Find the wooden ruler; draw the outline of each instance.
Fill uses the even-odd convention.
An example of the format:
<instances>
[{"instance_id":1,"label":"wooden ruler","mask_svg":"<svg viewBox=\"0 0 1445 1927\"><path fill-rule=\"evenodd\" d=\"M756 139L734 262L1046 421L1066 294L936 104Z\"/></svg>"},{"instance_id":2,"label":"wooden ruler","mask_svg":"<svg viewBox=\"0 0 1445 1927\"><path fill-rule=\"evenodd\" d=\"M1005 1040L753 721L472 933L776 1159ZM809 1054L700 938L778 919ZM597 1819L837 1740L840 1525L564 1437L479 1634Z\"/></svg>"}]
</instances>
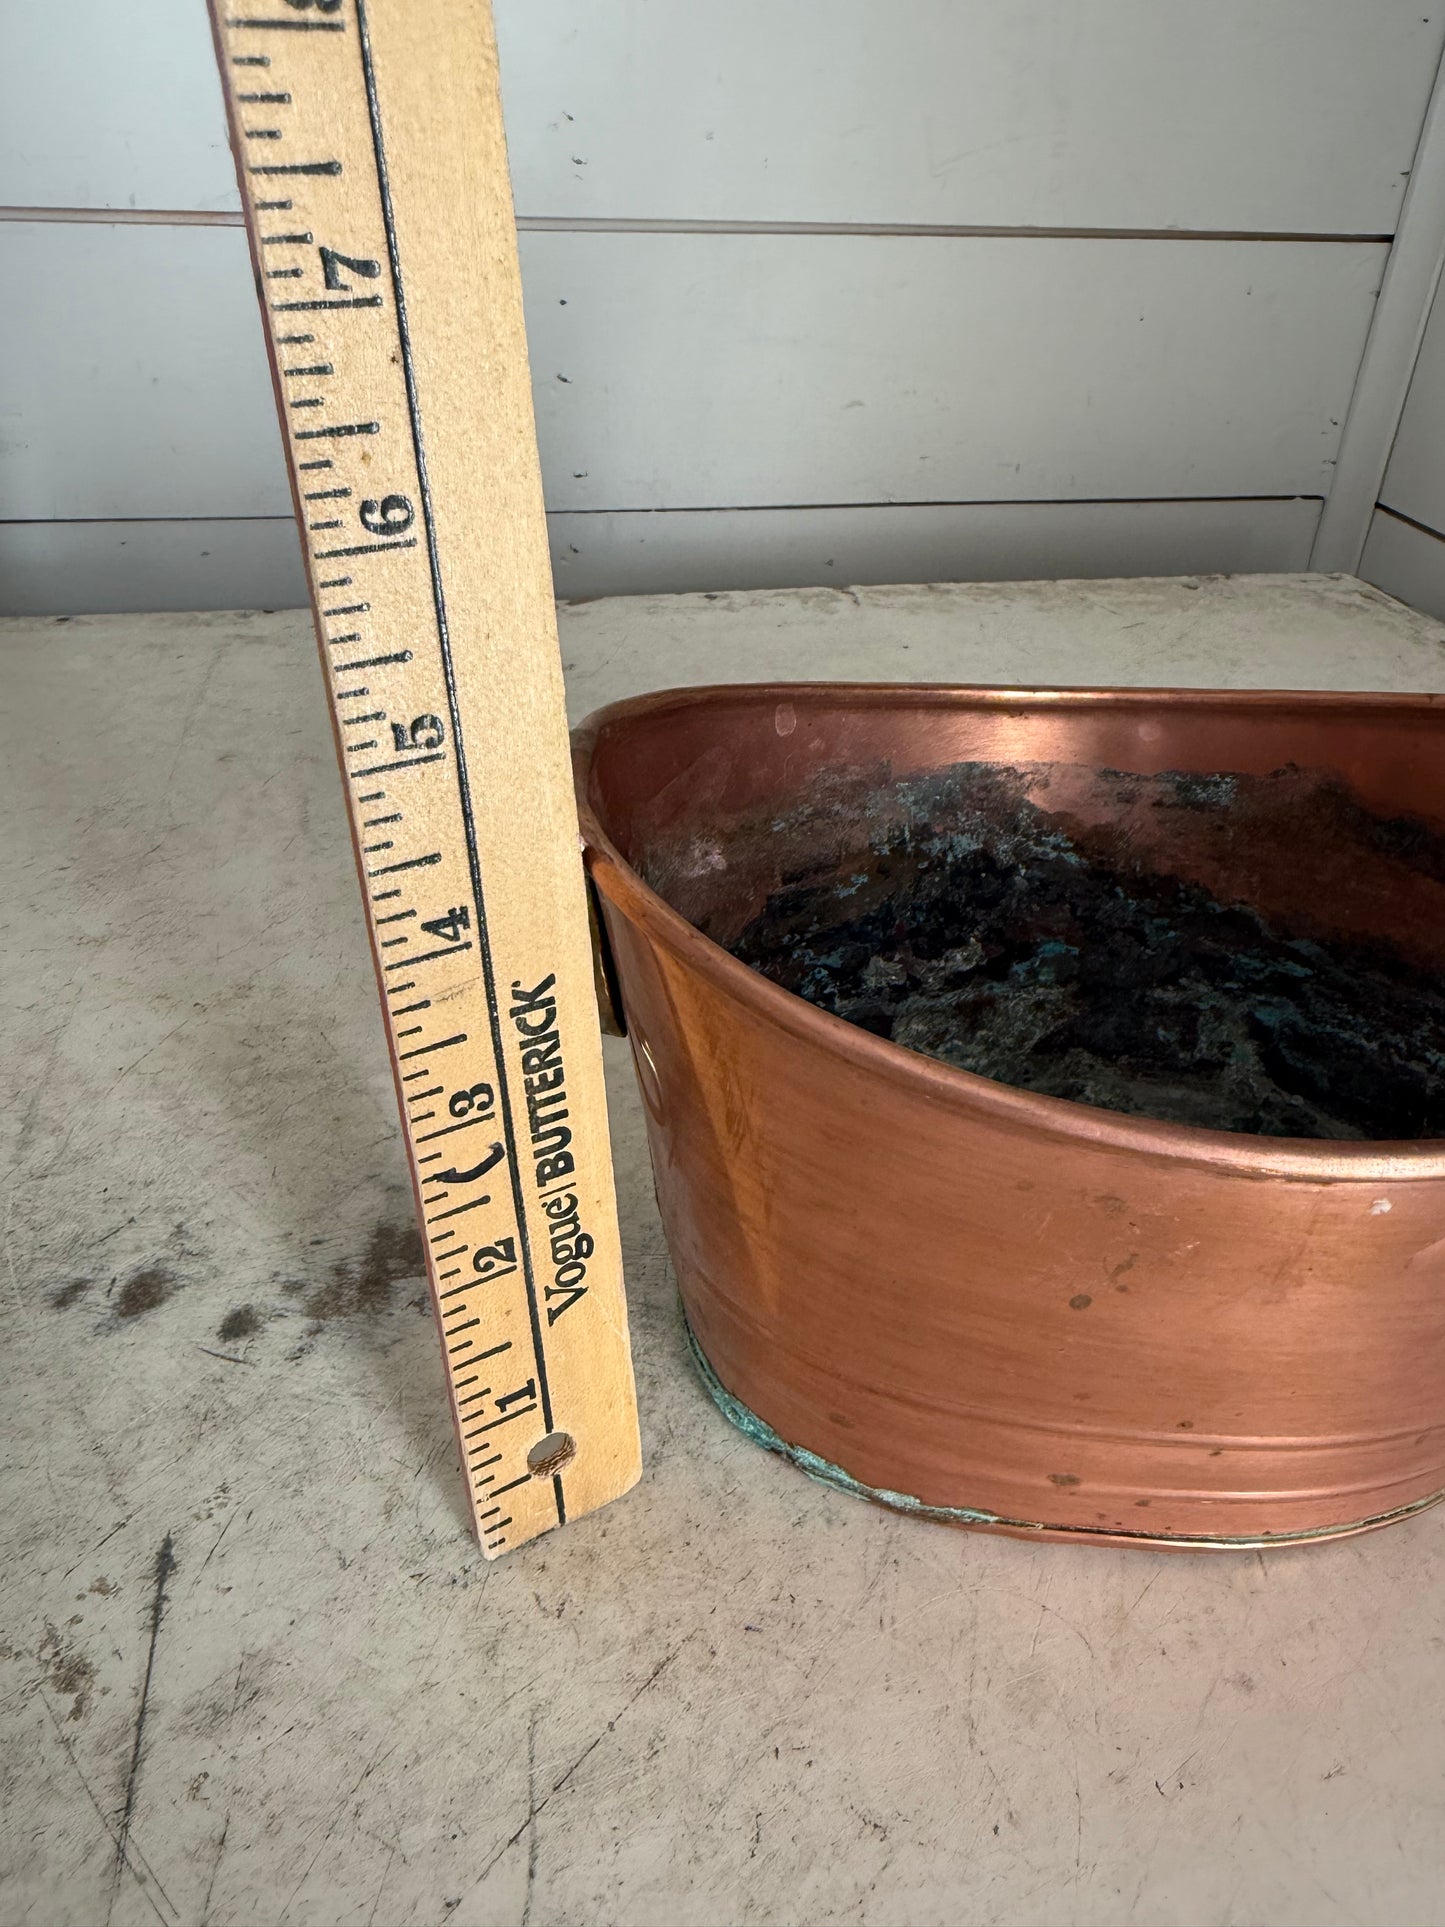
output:
<instances>
[{"instance_id":1,"label":"wooden ruler","mask_svg":"<svg viewBox=\"0 0 1445 1927\"><path fill-rule=\"evenodd\" d=\"M256 275L455 1420L477 1533L488 1558L601 1505L636 1482L640 1461L590 952L491 19L487 0L209 0Z\"/></svg>"}]
</instances>

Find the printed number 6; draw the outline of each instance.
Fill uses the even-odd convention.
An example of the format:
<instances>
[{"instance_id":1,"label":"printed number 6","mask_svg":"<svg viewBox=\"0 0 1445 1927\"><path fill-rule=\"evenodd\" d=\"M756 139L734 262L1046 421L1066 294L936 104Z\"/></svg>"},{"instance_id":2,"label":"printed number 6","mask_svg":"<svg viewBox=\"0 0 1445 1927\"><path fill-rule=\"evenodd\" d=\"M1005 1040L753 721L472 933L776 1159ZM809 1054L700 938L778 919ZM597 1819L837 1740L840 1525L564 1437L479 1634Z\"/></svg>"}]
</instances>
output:
<instances>
[{"instance_id":1,"label":"printed number 6","mask_svg":"<svg viewBox=\"0 0 1445 1927\"><path fill-rule=\"evenodd\" d=\"M363 501L360 506L359 516L363 529L372 534L394 536L402 534L411 527L415 518L413 503L403 494L390 494L380 500L370 499Z\"/></svg>"}]
</instances>

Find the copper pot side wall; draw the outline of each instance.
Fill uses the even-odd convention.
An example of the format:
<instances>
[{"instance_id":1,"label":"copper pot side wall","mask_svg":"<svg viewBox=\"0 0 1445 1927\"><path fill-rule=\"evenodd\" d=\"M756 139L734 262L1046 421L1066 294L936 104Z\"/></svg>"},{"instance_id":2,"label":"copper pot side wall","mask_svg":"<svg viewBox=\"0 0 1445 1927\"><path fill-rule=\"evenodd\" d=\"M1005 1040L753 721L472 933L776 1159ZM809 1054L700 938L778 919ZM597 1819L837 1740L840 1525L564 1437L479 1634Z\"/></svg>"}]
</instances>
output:
<instances>
[{"instance_id":1,"label":"copper pot side wall","mask_svg":"<svg viewBox=\"0 0 1445 1927\"><path fill-rule=\"evenodd\" d=\"M650 833L689 814L701 823L790 794L811 767L886 760L901 775L960 760L1094 762L1121 770L1268 771L1290 761L1339 770L1373 808L1445 819L1439 707L1431 699L1154 692L1016 692L792 684L665 693L604 710L576 734L576 760L588 865L602 902L642 1089L662 1214L690 1325L721 1386L776 1434L877 1492L1030 1529L1223 1544L1352 1530L1432 1499L1445 1484L1445 1145L1288 1142L1164 1125L1016 1091L912 1054L814 1008L743 967L669 908L631 867ZM1416 925L1445 956L1445 924L1424 906Z\"/></svg>"}]
</instances>

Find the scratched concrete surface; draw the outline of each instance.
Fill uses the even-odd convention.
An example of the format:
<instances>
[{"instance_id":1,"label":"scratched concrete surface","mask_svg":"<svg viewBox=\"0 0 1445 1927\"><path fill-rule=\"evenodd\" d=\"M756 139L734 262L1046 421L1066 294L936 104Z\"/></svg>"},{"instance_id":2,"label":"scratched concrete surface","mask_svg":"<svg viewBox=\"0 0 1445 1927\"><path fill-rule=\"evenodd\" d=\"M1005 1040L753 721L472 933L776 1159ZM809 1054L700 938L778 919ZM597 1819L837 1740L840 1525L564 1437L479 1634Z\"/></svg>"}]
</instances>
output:
<instances>
[{"instance_id":1,"label":"scratched concrete surface","mask_svg":"<svg viewBox=\"0 0 1445 1927\"><path fill-rule=\"evenodd\" d=\"M1123 1923L1438 1923L1445 1915L1445 1511L1333 1549L1202 1557L1031 1545L908 1522L820 1488L730 1432L688 1370L624 1051L609 1066L648 1473L629 1499L488 1569L467 1537L317 670L304 617L286 613L10 621L3 628L4 1006L6 1493L0 1537L4 1923L461 1927L732 1924ZM1442 688L1445 630L1351 581L1278 578L654 598L565 607L561 623L576 712L647 686L769 674Z\"/></svg>"}]
</instances>

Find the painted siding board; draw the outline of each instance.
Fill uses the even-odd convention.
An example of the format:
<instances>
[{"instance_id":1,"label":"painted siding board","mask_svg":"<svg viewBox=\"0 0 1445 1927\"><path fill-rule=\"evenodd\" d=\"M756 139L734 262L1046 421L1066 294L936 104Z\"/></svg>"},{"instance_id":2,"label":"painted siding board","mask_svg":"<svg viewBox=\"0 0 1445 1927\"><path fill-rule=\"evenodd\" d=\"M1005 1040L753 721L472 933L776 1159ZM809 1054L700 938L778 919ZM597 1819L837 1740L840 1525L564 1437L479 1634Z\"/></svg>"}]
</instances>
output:
<instances>
[{"instance_id":1,"label":"painted siding board","mask_svg":"<svg viewBox=\"0 0 1445 1927\"><path fill-rule=\"evenodd\" d=\"M1445 297L1437 295L1409 388L1401 421L1381 490L1381 501L1387 506L1445 534Z\"/></svg>"},{"instance_id":2,"label":"painted siding board","mask_svg":"<svg viewBox=\"0 0 1445 1927\"><path fill-rule=\"evenodd\" d=\"M1394 0L993 0L740 0L708 9L650 0L496 0L516 204L523 214L595 217L1215 228L1360 233L1392 229L1445 30L1442 9ZM63 10L26 0L0 0L0 204L229 210L237 204L204 10L199 0L68 0Z\"/></svg>"},{"instance_id":3,"label":"painted siding board","mask_svg":"<svg viewBox=\"0 0 1445 1927\"><path fill-rule=\"evenodd\" d=\"M577 509L1317 494L1325 491L1384 260L1383 247L1361 245L814 237L528 234L522 242L534 384L550 508Z\"/></svg>"},{"instance_id":4,"label":"painted siding board","mask_svg":"<svg viewBox=\"0 0 1445 1927\"><path fill-rule=\"evenodd\" d=\"M530 340L548 504L553 510L1316 494L1324 489L1384 250L1373 246L532 234L522 240ZM0 275L31 297L4 312L0 412L8 458L0 468L0 517L33 519L281 515L290 507L243 234L229 229L0 224Z\"/></svg>"},{"instance_id":5,"label":"painted siding board","mask_svg":"<svg viewBox=\"0 0 1445 1927\"><path fill-rule=\"evenodd\" d=\"M558 597L907 582L1288 572L1305 569L1320 509L1318 499L1265 502L1036 503L941 507L829 508L549 516L554 573Z\"/></svg>"},{"instance_id":6,"label":"painted siding board","mask_svg":"<svg viewBox=\"0 0 1445 1927\"><path fill-rule=\"evenodd\" d=\"M1383 512L1376 511L1360 568L1361 577L1402 601L1433 616L1445 619L1445 538L1422 531ZM1445 663L1439 687L1445 690Z\"/></svg>"},{"instance_id":7,"label":"painted siding board","mask_svg":"<svg viewBox=\"0 0 1445 1927\"><path fill-rule=\"evenodd\" d=\"M1442 9L1389 0L945 0L737 0L701 10L662 0L503 0L498 15L518 210L534 214L783 221L1168 227L1363 233L1392 230L1445 34Z\"/></svg>"},{"instance_id":8,"label":"painted siding board","mask_svg":"<svg viewBox=\"0 0 1445 1927\"><path fill-rule=\"evenodd\" d=\"M0 310L0 431L6 451L0 466L0 518L289 515L290 499L244 232L236 229L0 224L0 284L26 290L26 299Z\"/></svg>"}]
</instances>

